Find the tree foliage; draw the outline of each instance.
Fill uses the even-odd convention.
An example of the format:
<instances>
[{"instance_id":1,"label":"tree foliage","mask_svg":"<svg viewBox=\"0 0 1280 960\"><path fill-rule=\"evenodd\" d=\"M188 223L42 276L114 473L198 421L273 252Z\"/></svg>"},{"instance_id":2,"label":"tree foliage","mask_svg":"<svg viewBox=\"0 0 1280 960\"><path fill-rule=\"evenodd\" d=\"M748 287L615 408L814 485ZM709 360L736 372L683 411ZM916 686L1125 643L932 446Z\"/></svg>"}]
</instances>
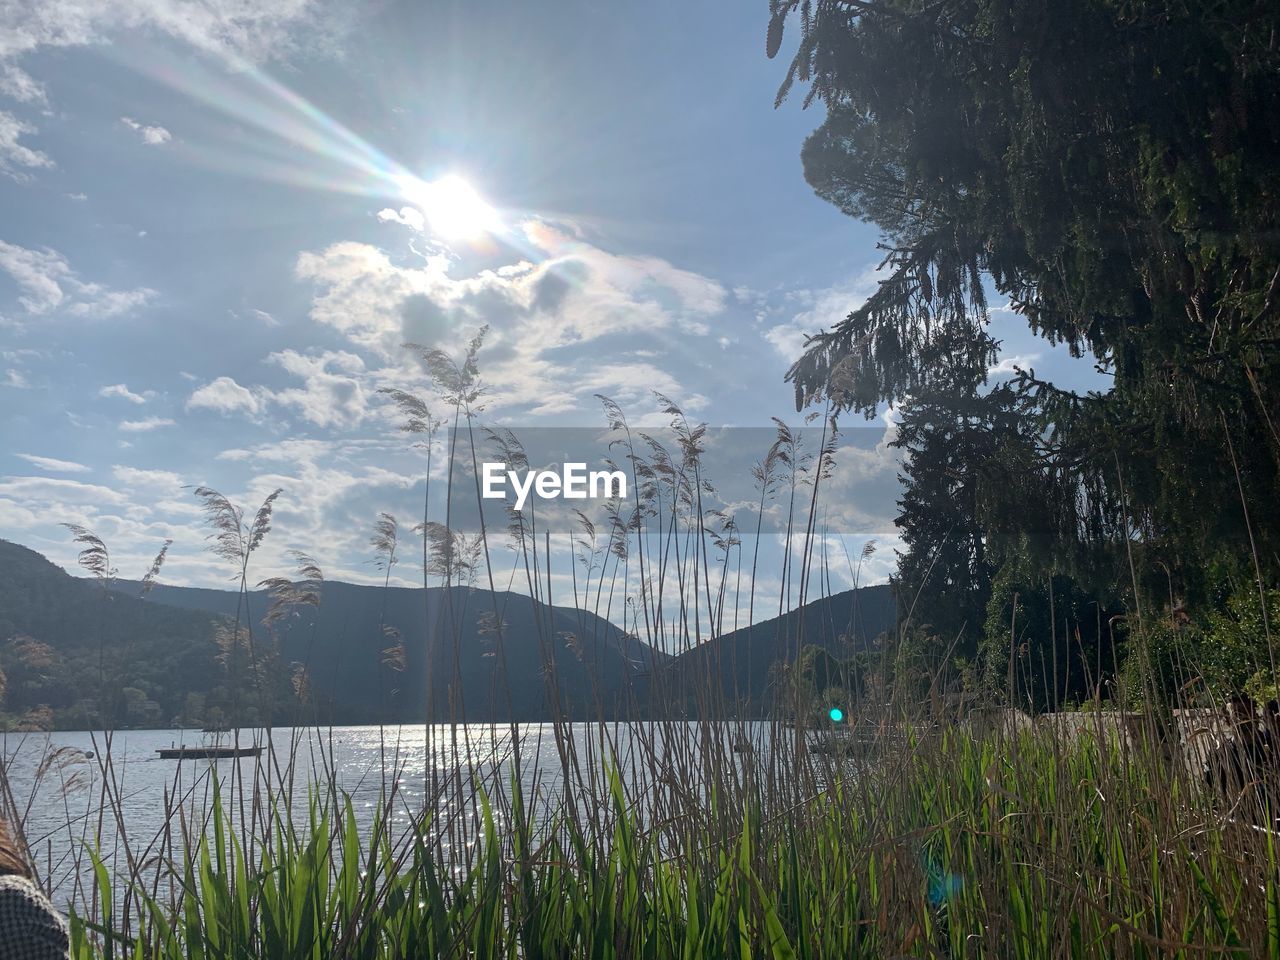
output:
<instances>
[{"instance_id":1,"label":"tree foliage","mask_svg":"<svg viewBox=\"0 0 1280 960\"><path fill-rule=\"evenodd\" d=\"M1280 6L1247 0L1205 4L1162 0L773 0L768 49L778 52L784 28L802 34L778 99L801 83L828 114L802 150L806 177L820 196L883 231L884 278L871 298L830 329L816 333L789 374L801 406L823 396L843 410L870 416L889 402L903 408L910 459L903 502L904 580L918 591L934 569L930 616L971 621L983 581L1011 562L1018 576L1068 574L1101 603L1126 602L1140 614L1144 595L1208 600L1215 590L1211 568L1243 581L1280 573L1280 148ZM1034 333L1094 362L1110 386L1084 395L1066 391L1026 370L995 390L986 382L1000 346L991 334L989 296L1006 302Z\"/></svg>"}]
</instances>

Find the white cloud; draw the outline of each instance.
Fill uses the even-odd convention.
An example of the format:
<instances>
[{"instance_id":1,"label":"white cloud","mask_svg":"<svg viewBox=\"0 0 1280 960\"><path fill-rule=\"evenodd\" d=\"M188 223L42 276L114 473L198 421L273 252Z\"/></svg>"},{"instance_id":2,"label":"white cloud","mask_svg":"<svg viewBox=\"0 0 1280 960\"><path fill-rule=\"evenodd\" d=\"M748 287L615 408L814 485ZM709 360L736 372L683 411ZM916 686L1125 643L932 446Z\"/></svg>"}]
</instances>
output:
<instances>
[{"instance_id":1,"label":"white cloud","mask_svg":"<svg viewBox=\"0 0 1280 960\"><path fill-rule=\"evenodd\" d=\"M0 497L0 527L8 531L31 530L44 526L47 521L38 515L35 511L8 498Z\"/></svg>"},{"instance_id":2,"label":"white cloud","mask_svg":"<svg viewBox=\"0 0 1280 960\"><path fill-rule=\"evenodd\" d=\"M365 415L368 397L364 362L357 355L340 351L329 351L317 356L308 356L292 350L271 354L268 359L305 382L303 387L275 391L272 396L275 401L293 409L310 422L321 427L349 427L359 424Z\"/></svg>"},{"instance_id":3,"label":"white cloud","mask_svg":"<svg viewBox=\"0 0 1280 960\"><path fill-rule=\"evenodd\" d=\"M8 476L0 479L0 496L14 498L28 506L59 502L101 505L121 505L127 503L127 498L110 488L68 479L49 477Z\"/></svg>"},{"instance_id":4,"label":"white cloud","mask_svg":"<svg viewBox=\"0 0 1280 960\"><path fill-rule=\"evenodd\" d=\"M451 261L443 255L429 256L419 265L400 266L381 250L365 243L345 242L299 256L295 268L296 276L320 288L312 303L311 318L339 331L354 343L389 357L403 357L401 346L407 340L436 345L461 341L483 323L495 330L490 342L521 343L540 352L618 334L675 330L694 335L709 334L708 320L722 312L728 295L719 282L653 257L612 254L538 220L520 225L529 243L547 256L538 264L523 261L459 278L450 275ZM383 210L382 220L413 221L412 212Z\"/></svg>"},{"instance_id":5,"label":"white cloud","mask_svg":"<svg viewBox=\"0 0 1280 960\"><path fill-rule=\"evenodd\" d=\"M66 308L68 314L89 319L102 319L128 313L150 302L156 295L156 291L149 288L139 288L123 291L109 290L96 283L76 284L79 298Z\"/></svg>"},{"instance_id":6,"label":"white cloud","mask_svg":"<svg viewBox=\"0 0 1280 960\"><path fill-rule=\"evenodd\" d=\"M998 363L991 367L988 371L988 376L995 377L1016 374L1019 369L1025 370L1030 369L1033 364L1040 359L1040 353L1030 353L1001 357Z\"/></svg>"},{"instance_id":7,"label":"white cloud","mask_svg":"<svg viewBox=\"0 0 1280 960\"><path fill-rule=\"evenodd\" d=\"M36 314L46 313L60 306L64 299L64 292L59 283L71 275L70 267L62 256L51 250L32 250L0 241L0 269L8 273L23 292L18 301L29 313Z\"/></svg>"},{"instance_id":8,"label":"white cloud","mask_svg":"<svg viewBox=\"0 0 1280 960\"><path fill-rule=\"evenodd\" d=\"M232 309L227 310L228 316L234 320L250 319L270 328L280 327L280 322L277 318L267 311L255 308L249 308L243 311Z\"/></svg>"},{"instance_id":9,"label":"white cloud","mask_svg":"<svg viewBox=\"0 0 1280 960\"><path fill-rule=\"evenodd\" d=\"M175 421L171 419L155 416L133 421L126 420L119 423L118 428L123 431L135 433L140 432L146 432L165 427L174 425Z\"/></svg>"},{"instance_id":10,"label":"white cloud","mask_svg":"<svg viewBox=\"0 0 1280 960\"><path fill-rule=\"evenodd\" d=\"M243 413L256 418L264 409L264 397L239 384L232 377L222 376L196 389L188 399L186 404L187 410L206 409L225 414Z\"/></svg>"},{"instance_id":11,"label":"white cloud","mask_svg":"<svg viewBox=\"0 0 1280 960\"><path fill-rule=\"evenodd\" d=\"M37 467L48 472L81 473L88 472L89 468L82 464L72 461L63 460L36 455L20 453L18 457L27 461Z\"/></svg>"},{"instance_id":12,"label":"white cloud","mask_svg":"<svg viewBox=\"0 0 1280 960\"><path fill-rule=\"evenodd\" d=\"M151 31L178 38L210 53L259 59L289 49L299 26L319 26L319 4L311 0L275 0L271 3L246 3L241 0L43 0L16 0L0 5L0 60L11 60L42 47L69 47L108 42L121 31Z\"/></svg>"},{"instance_id":13,"label":"white cloud","mask_svg":"<svg viewBox=\"0 0 1280 960\"><path fill-rule=\"evenodd\" d=\"M339 331L354 343L390 355L399 354L399 345L406 340L404 310L411 297L419 297L438 312L441 302L447 300L452 284L447 275L447 262L442 258L430 258L424 267L400 268L381 250L363 243L343 242L331 246L319 253L305 252L298 257L294 272L299 279L313 282L323 291L313 299L311 318Z\"/></svg>"},{"instance_id":14,"label":"white cloud","mask_svg":"<svg viewBox=\"0 0 1280 960\"><path fill-rule=\"evenodd\" d=\"M5 371L4 379L0 379L0 386L4 386L19 389L25 389L30 387L30 383L22 372L14 368L10 368Z\"/></svg>"},{"instance_id":15,"label":"white cloud","mask_svg":"<svg viewBox=\"0 0 1280 960\"><path fill-rule=\"evenodd\" d=\"M153 488L169 488L175 490L184 485L184 480L179 474L163 470L152 470L140 469L123 465L115 465L112 469L113 477L128 488L148 487Z\"/></svg>"},{"instance_id":16,"label":"white cloud","mask_svg":"<svg viewBox=\"0 0 1280 960\"><path fill-rule=\"evenodd\" d=\"M385 222L395 222L409 227L419 232L426 231L426 222L423 214L415 207L406 206L397 211L391 208L386 208L378 212L378 220Z\"/></svg>"},{"instance_id":17,"label":"white cloud","mask_svg":"<svg viewBox=\"0 0 1280 960\"><path fill-rule=\"evenodd\" d=\"M614 307L620 294L627 306L637 307L659 306L661 326L673 325L702 336L708 331L701 320L719 314L724 309L728 294L719 282L691 271L685 270L657 257L613 254L583 242L578 238L541 221L529 221L522 225L527 240L551 258L540 265L543 271L567 266L571 275L585 281L569 287L570 300L583 296L589 308ZM590 323L578 321L578 333L590 337ZM618 317L613 317L610 327L618 329ZM535 272L534 279L542 279Z\"/></svg>"},{"instance_id":18,"label":"white cloud","mask_svg":"<svg viewBox=\"0 0 1280 960\"><path fill-rule=\"evenodd\" d=\"M818 291L792 290L782 295L782 304L771 303L762 316L775 315L782 311L790 317L786 321L763 329L763 336L788 361L797 360L803 351L805 336L830 329L860 307L876 289L881 274L870 267L850 282ZM1042 353L1027 352L1003 356L986 373L993 378L1013 375L1017 368L1026 369L1042 358ZM1025 325L1022 318L1012 312L1007 303L989 307L992 317L1014 317L1019 321L1015 328L1025 334ZM795 304L803 308L793 313Z\"/></svg>"},{"instance_id":19,"label":"white cloud","mask_svg":"<svg viewBox=\"0 0 1280 960\"><path fill-rule=\"evenodd\" d=\"M805 308L790 314L790 319L765 330L763 336L785 360L792 361L797 360L803 351L806 336L831 328L863 304L877 287L877 272L873 268L865 271L848 283L840 284L817 292L793 291L784 297L784 301L796 301Z\"/></svg>"},{"instance_id":20,"label":"white cloud","mask_svg":"<svg viewBox=\"0 0 1280 960\"><path fill-rule=\"evenodd\" d=\"M278 327L280 324L279 320L270 313L261 309L251 308L248 312L252 317L260 322L265 326L272 327Z\"/></svg>"},{"instance_id":21,"label":"white cloud","mask_svg":"<svg viewBox=\"0 0 1280 960\"><path fill-rule=\"evenodd\" d=\"M146 403L146 397L133 392L124 383L105 386L99 390L98 396L105 398L120 398L139 405Z\"/></svg>"},{"instance_id":22,"label":"white cloud","mask_svg":"<svg viewBox=\"0 0 1280 960\"><path fill-rule=\"evenodd\" d=\"M579 397L590 397L597 393L607 393L611 398L625 406L641 403L652 403L652 392L657 391L667 396L680 398L679 403L686 412L692 413L706 406L707 398L697 394L688 394L670 373L649 363L607 363L585 372L574 385Z\"/></svg>"},{"instance_id":23,"label":"white cloud","mask_svg":"<svg viewBox=\"0 0 1280 960\"><path fill-rule=\"evenodd\" d=\"M273 389L263 386L246 387L227 375L219 377L195 390L186 402L187 410L206 409L225 414L241 414L253 419L261 417L272 403L290 410L320 428L347 428L360 425L370 413L369 401L379 387L401 383L404 372L398 369L369 370L358 355L344 351L327 351L317 354L306 354L290 349L269 354L266 360L302 382L302 386Z\"/></svg>"},{"instance_id":24,"label":"white cloud","mask_svg":"<svg viewBox=\"0 0 1280 960\"><path fill-rule=\"evenodd\" d=\"M0 110L0 173L20 181L28 179L26 170L51 167L55 164L47 155L20 142L22 136L36 132L35 128L6 112Z\"/></svg>"},{"instance_id":25,"label":"white cloud","mask_svg":"<svg viewBox=\"0 0 1280 960\"><path fill-rule=\"evenodd\" d=\"M0 65L0 94L23 103L44 104L46 100L46 94L42 85L14 63Z\"/></svg>"},{"instance_id":26,"label":"white cloud","mask_svg":"<svg viewBox=\"0 0 1280 960\"><path fill-rule=\"evenodd\" d=\"M156 295L154 290L143 288L122 291L112 290L98 283L81 280L63 255L51 249L32 249L0 241L0 269L14 280L20 291L18 301L29 315L42 315L56 311L87 318L103 318L115 316L144 305Z\"/></svg>"},{"instance_id":27,"label":"white cloud","mask_svg":"<svg viewBox=\"0 0 1280 960\"><path fill-rule=\"evenodd\" d=\"M146 125L129 117L120 117L121 122L139 134L141 139L144 144L155 146L162 145L171 141L172 136L169 130L162 126L154 125Z\"/></svg>"},{"instance_id":28,"label":"white cloud","mask_svg":"<svg viewBox=\"0 0 1280 960\"><path fill-rule=\"evenodd\" d=\"M389 449L403 449L405 445L397 440L389 444L388 440L348 437L337 439L293 438L273 441L248 448L232 448L220 452L215 459L226 461L281 464L314 463L326 458L348 462L360 459L367 453L381 453Z\"/></svg>"},{"instance_id":29,"label":"white cloud","mask_svg":"<svg viewBox=\"0 0 1280 960\"><path fill-rule=\"evenodd\" d=\"M541 220L520 224L529 245L545 256L537 263L524 259L466 276L455 276L457 264L445 255L431 255L404 266L374 245L348 241L298 256L295 275L316 285L311 318L342 333L352 344L412 369L402 344L415 342L456 352L483 323L491 327L481 360L493 407L527 406L537 415L563 413L580 406L593 387L619 396L647 386L689 399L673 376L655 366L634 366L620 362L626 348L608 351L613 362L602 367L599 352L581 347L603 338L644 336L657 347L668 338L672 352L687 353L687 337L710 335L729 298L719 282L654 257L610 253ZM346 396L321 404L318 409L331 412L339 399L353 412L360 400L354 384L346 383ZM416 225L411 211L383 210L379 218ZM341 422L332 414L311 415L313 421L356 423L359 415L349 411ZM310 375L308 404L314 401L320 378ZM294 407L304 409L301 394L289 394ZM362 378L356 370L349 375L358 384Z\"/></svg>"},{"instance_id":30,"label":"white cloud","mask_svg":"<svg viewBox=\"0 0 1280 960\"><path fill-rule=\"evenodd\" d=\"M328 576L367 581L372 571L354 565L343 571L336 561L368 556L369 524L380 508L402 516L411 516L422 508L417 504L418 482L412 474L401 474L373 464L347 462L347 456L354 451L342 444L285 441L254 448L247 463L272 465L253 476L232 499L251 511L276 487L285 491L276 503L272 532L257 563L260 569L277 563L282 570L292 565L282 556L288 545L297 545L318 556Z\"/></svg>"},{"instance_id":31,"label":"white cloud","mask_svg":"<svg viewBox=\"0 0 1280 960\"><path fill-rule=\"evenodd\" d=\"M10 349L0 350L0 359L7 361L20 363L30 358L41 358L48 359L52 356L49 350L33 348L18 348Z\"/></svg>"},{"instance_id":32,"label":"white cloud","mask_svg":"<svg viewBox=\"0 0 1280 960\"><path fill-rule=\"evenodd\" d=\"M142 576L165 538L176 539L165 568L167 580L174 581L180 570L204 584L222 586L221 580L225 576L204 548L201 511L196 503L174 485L182 479L166 472L117 466L110 486L52 477L13 476L0 478L0 529L25 532L22 540L75 574L78 547L58 522L81 523L103 538L110 550L111 563L124 576Z\"/></svg>"}]
</instances>

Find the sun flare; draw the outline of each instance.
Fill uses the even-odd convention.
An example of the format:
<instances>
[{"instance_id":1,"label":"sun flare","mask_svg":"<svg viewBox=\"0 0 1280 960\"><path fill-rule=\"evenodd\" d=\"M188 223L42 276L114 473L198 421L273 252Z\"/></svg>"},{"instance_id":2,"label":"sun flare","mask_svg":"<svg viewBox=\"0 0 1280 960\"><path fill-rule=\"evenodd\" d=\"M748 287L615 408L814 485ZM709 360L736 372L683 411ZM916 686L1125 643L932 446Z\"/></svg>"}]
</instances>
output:
<instances>
[{"instance_id":1,"label":"sun flare","mask_svg":"<svg viewBox=\"0 0 1280 960\"><path fill-rule=\"evenodd\" d=\"M450 174L433 181L426 181L416 178L404 178L400 184L402 197L421 211L434 233L447 240L470 240L496 231L501 226L497 211L461 176Z\"/></svg>"}]
</instances>

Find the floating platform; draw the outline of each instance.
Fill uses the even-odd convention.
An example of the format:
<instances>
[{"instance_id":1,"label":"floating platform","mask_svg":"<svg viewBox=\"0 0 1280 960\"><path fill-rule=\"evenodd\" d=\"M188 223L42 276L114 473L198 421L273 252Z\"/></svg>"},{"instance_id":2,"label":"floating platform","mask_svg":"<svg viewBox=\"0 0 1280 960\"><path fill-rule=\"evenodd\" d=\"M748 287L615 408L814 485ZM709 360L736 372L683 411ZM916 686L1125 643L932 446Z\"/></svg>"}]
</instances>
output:
<instances>
[{"instance_id":1,"label":"floating platform","mask_svg":"<svg viewBox=\"0 0 1280 960\"><path fill-rule=\"evenodd\" d=\"M255 757L260 755L264 748L260 746L235 747L231 746L185 746L181 747L162 748L156 751L160 759L221 759L251 756Z\"/></svg>"}]
</instances>

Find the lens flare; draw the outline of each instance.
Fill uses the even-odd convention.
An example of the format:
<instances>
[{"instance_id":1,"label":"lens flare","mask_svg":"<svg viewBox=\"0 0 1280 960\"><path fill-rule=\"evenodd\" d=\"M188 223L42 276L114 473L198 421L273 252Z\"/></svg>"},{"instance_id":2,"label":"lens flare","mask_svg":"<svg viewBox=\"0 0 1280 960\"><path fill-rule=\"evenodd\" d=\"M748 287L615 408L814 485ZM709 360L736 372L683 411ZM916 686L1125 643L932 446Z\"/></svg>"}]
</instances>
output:
<instances>
[{"instance_id":1,"label":"lens flare","mask_svg":"<svg viewBox=\"0 0 1280 960\"><path fill-rule=\"evenodd\" d=\"M485 200L465 178L454 173L428 181L394 159L329 114L257 66L227 52L217 57L179 59L160 50L135 58L130 66L226 117L232 124L226 135L211 142L183 144L187 158L230 173L328 191L402 200L418 209L434 234L444 241L471 242L501 232L505 217Z\"/></svg>"}]
</instances>

